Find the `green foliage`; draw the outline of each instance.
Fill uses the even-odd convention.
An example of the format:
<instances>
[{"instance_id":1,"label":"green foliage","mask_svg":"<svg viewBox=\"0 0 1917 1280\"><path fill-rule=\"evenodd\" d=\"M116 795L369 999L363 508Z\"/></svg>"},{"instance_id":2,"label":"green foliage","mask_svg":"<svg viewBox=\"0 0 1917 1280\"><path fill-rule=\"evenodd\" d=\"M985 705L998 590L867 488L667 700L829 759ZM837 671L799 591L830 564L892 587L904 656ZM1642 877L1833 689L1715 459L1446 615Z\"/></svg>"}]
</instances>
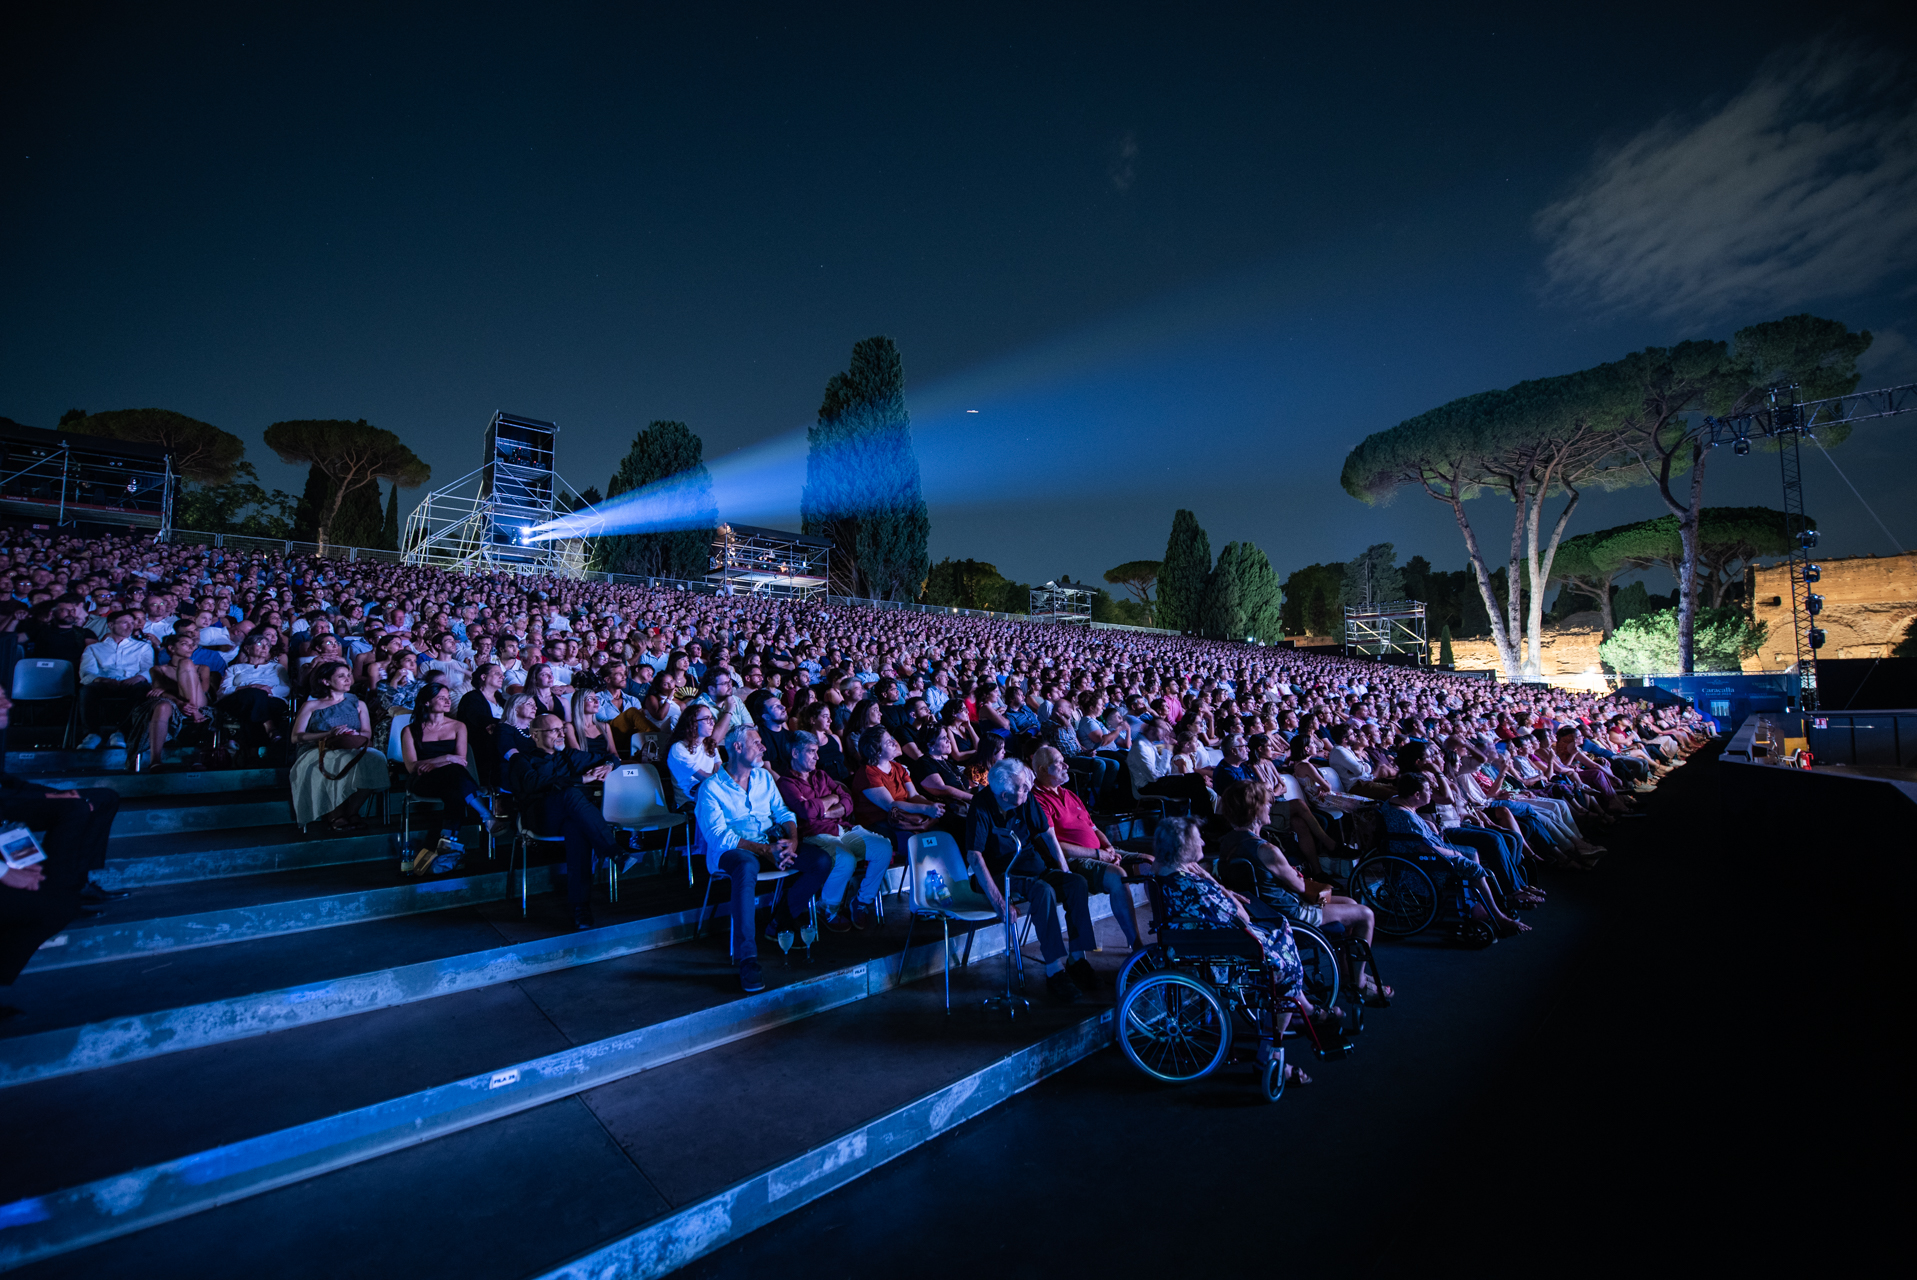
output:
<instances>
[{"instance_id":1,"label":"green foliage","mask_svg":"<svg viewBox=\"0 0 1917 1280\"><path fill-rule=\"evenodd\" d=\"M1474 601L1477 615L1484 617L1488 629L1488 620L1472 572L1468 569L1453 571L1435 571L1423 556L1412 556L1401 568L1404 598L1421 601L1426 605L1427 627L1460 627L1467 607Z\"/></svg>"},{"instance_id":2,"label":"green foliage","mask_svg":"<svg viewBox=\"0 0 1917 1280\"><path fill-rule=\"evenodd\" d=\"M708 470L703 462L703 441L685 423L655 419L639 432L606 488L608 498L658 485L661 530L604 536L595 540L595 566L605 571L642 576L703 580L709 570L712 543L718 518Z\"/></svg>"},{"instance_id":3,"label":"green foliage","mask_svg":"<svg viewBox=\"0 0 1917 1280\"><path fill-rule=\"evenodd\" d=\"M1103 576L1105 581L1114 585L1121 585L1131 592L1138 603L1144 606L1148 616L1153 602L1152 591L1161 569L1162 562L1151 560L1139 560L1124 563L1106 571Z\"/></svg>"},{"instance_id":4,"label":"green foliage","mask_svg":"<svg viewBox=\"0 0 1917 1280\"><path fill-rule=\"evenodd\" d=\"M1670 514L1564 539L1552 568L1552 577L1576 589L1577 599L1590 601L1590 607L1599 608L1613 578L1625 570L1663 567L1677 578L1681 573L1683 552L1677 516ZM1699 573L1712 605L1722 605L1742 578L1742 568L1758 557L1787 554L1794 544L1781 510L1759 507L1703 507L1699 519ZM1806 517L1807 527L1816 528L1816 520Z\"/></svg>"},{"instance_id":5,"label":"green foliage","mask_svg":"<svg viewBox=\"0 0 1917 1280\"><path fill-rule=\"evenodd\" d=\"M1455 656L1453 648L1453 638L1451 629L1449 625L1444 625L1441 630L1438 662L1440 666L1448 669L1455 667Z\"/></svg>"},{"instance_id":6,"label":"green foliage","mask_svg":"<svg viewBox=\"0 0 1917 1280\"><path fill-rule=\"evenodd\" d=\"M848 370L833 376L826 387L817 421L808 431L807 477L800 501L803 532L833 539L833 576L852 596L905 601L918 597L929 572L929 512L924 499L905 397L901 357L891 339L879 335L854 344Z\"/></svg>"},{"instance_id":7,"label":"green foliage","mask_svg":"<svg viewBox=\"0 0 1917 1280\"><path fill-rule=\"evenodd\" d=\"M1342 624L1339 602L1345 567L1342 563L1309 565L1290 574L1283 583L1281 615L1285 634L1295 636L1331 636Z\"/></svg>"},{"instance_id":8,"label":"green foliage","mask_svg":"<svg viewBox=\"0 0 1917 1280\"><path fill-rule=\"evenodd\" d=\"M217 427L169 410L147 408L113 411L75 417L72 409L62 416L59 429L69 433L158 445L170 453L175 474L200 485L217 486L233 481L244 458L245 444L240 438Z\"/></svg>"},{"instance_id":9,"label":"green foliage","mask_svg":"<svg viewBox=\"0 0 1917 1280\"><path fill-rule=\"evenodd\" d=\"M1029 611L1029 586L1010 582L992 564L968 559L954 560L948 558L938 562L928 571L919 600L927 604L977 610L1025 613Z\"/></svg>"},{"instance_id":10,"label":"green foliage","mask_svg":"<svg viewBox=\"0 0 1917 1280\"><path fill-rule=\"evenodd\" d=\"M84 409L70 408L61 415L58 425L62 430L73 422L81 420L89 416Z\"/></svg>"},{"instance_id":11,"label":"green foliage","mask_svg":"<svg viewBox=\"0 0 1917 1280\"><path fill-rule=\"evenodd\" d=\"M362 420L293 420L271 424L264 433L265 442L286 463L304 463L323 472L329 482L326 503L315 508L315 540L323 546L340 540L334 529L348 499L359 493L371 491L370 538L377 538L381 523L377 499L377 480L384 479L403 487L416 487L429 481L432 469L393 433Z\"/></svg>"},{"instance_id":12,"label":"green foliage","mask_svg":"<svg viewBox=\"0 0 1917 1280\"><path fill-rule=\"evenodd\" d=\"M355 488L341 501L328 542L338 545L371 548L380 546L384 522L377 486L376 482ZM330 477L318 466L311 466L293 517L289 537L297 541L316 541L321 521L333 504L335 486Z\"/></svg>"},{"instance_id":13,"label":"green foliage","mask_svg":"<svg viewBox=\"0 0 1917 1280\"><path fill-rule=\"evenodd\" d=\"M1611 637L1599 645L1600 655L1608 669L1629 675L1679 671L1678 609L1666 608L1621 622ZM1707 608L1698 610L1694 627L1694 669L1700 671L1739 671L1742 659L1757 652L1767 633L1766 624L1755 624L1736 608Z\"/></svg>"},{"instance_id":14,"label":"green foliage","mask_svg":"<svg viewBox=\"0 0 1917 1280\"><path fill-rule=\"evenodd\" d=\"M1917 617L1913 619L1905 628L1901 638L1891 651L1891 656L1898 658L1917 658Z\"/></svg>"},{"instance_id":15,"label":"green foliage","mask_svg":"<svg viewBox=\"0 0 1917 1280\"><path fill-rule=\"evenodd\" d=\"M1370 546L1358 557L1346 563L1340 589L1340 606L1356 606L1366 602L1368 588L1370 601L1374 603L1394 602L1405 598L1403 576L1395 566L1395 550L1392 543L1383 543ZM1367 568L1369 572L1369 583L1367 588Z\"/></svg>"},{"instance_id":16,"label":"green foliage","mask_svg":"<svg viewBox=\"0 0 1917 1280\"><path fill-rule=\"evenodd\" d=\"M1155 613L1160 627L1176 631L1191 631L1201 628L1205 593L1212 567L1212 560L1208 536L1190 510L1180 509L1175 512L1166 552L1156 579L1158 591Z\"/></svg>"},{"instance_id":17,"label":"green foliage","mask_svg":"<svg viewBox=\"0 0 1917 1280\"><path fill-rule=\"evenodd\" d=\"M1270 642L1283 637L1281 584L1265 553L1251 542L1228 542L1209 578L1200 614L1200 629L1208 636L1229 639L1254 639Z\"/></svg>"},{"instance_id":18,"label":"green foliage","mask_svg":"<svg viewBox=\"0 0 1917 1280\"><path fill-rule=\"evenodd\" d=\"M225 484L212 486L189 482L181 487L175 499L174 522L178 528L214 533L285 539L291 537L296 500L284 491L264 489L252 464L241 462L235 469L234 478Z\"/></svg>"},{"instance_id":19,"label":"green foliage","mask_svg":"<svg viewBox=\"0 0 1917 1280\"><path fill-rule=\"evenodd\" d=\"M1092 604L1092 621L1129 626L1150 627L1155 625L1150 607L1135 600L1116 599L1101 588L1094 596Z\"/></svg>"}]
</instances>

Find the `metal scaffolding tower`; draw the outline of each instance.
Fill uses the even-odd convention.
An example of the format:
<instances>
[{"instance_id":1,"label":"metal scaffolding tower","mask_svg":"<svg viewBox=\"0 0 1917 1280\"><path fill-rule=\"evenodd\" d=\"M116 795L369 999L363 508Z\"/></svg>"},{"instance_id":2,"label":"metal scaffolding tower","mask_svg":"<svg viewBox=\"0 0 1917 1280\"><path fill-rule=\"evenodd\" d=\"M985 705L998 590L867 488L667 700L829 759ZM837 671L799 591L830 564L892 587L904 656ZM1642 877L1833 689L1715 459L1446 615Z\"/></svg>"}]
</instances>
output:
<instances>
[{"instance_id":1,"label":"metal scaffolding tower","mask_svg":"<svg viewBox=\"0 0 1917 1280\"><path fill-rule=\"evenodd\" d=\"M1766 405L1752 412L1721 419L1712 416L1704 419L1705 441L1712 448L1728 443L1739 457L1750 454L1753 435L1778 441L1786 527L1793 540L1788 560L1792 592L1793 628L1800 685L1800 709L1807 712L1817 709L1816 652L1824 645L1825 631L1816 623L1823 606L1823 597L1810 589L1821 579L1821 569L1811 558L1819 537L1805 516L1801 472L1801 440L1814 439L1817 429L1892 416L1917 409L1917 383L1803 403L1795 402L1796 383L1771 388Z\"/></svg>"},{"instance_id":2,"label":"metal scaffolding tower","mask_svg":"<svg viewBox=\"0 0 1917 1280\"><path fill-rule=\"evenodd\" d=\"M1033 621L1060 623L1078 623L1089 624L1091 620L1091 603L1095 594L1092 589L1049 582L1041 586L1032 588L1029 599L1029 614Z\"/></svg>"},{"instance_id":3,"label":"metal scaffolding tower","mask_svg":"<svg viewBox=\"0 0 1917 1280\"><path fill-rule=\"evenodd\" d=\"M526 532L553 519L561 511L585 506L581 497L553 468L557 424L496 412L486 433L486 461L478 469L427 495L408 517L402 544L404 562L458 570L510 570L578 577L585 569L588 548L584 538L528 541Z\"/></svg>"},{"instance_id":4,"label":"metal scaffolding tower","mask_svg":"<svg viewBox=\"0 0 1917 1280\"><path fill-rule=\"evenodd\" d=\"M720 594L822 600L827 593L830 576L830 540L768 528L723 523L715 529L706 581Z\"/></svg>"},{"instance_id":5,"label":"metal scaffolding tower","mask_svg":"<svg viewBox=\"0 0 1917 1280\"><path fill-rule=\"evenodd\" d=\"M1344 609L1344 642L1347 653L1375 657L1391 654L1416 655L1419 665L1429 664L1425 602L1414 600L1401 600L1389 603L1348 606Z\"/></svg>"}]
</instances>

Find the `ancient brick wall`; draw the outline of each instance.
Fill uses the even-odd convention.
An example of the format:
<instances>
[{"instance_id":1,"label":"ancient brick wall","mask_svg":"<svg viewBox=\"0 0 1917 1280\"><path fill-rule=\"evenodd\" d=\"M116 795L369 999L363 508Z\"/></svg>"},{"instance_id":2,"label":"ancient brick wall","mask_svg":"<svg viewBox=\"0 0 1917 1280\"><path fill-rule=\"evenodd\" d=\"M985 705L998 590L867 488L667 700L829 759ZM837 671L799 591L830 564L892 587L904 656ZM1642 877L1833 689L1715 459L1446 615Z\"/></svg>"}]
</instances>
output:
<instances>
[{"instance_id":1,"label":"ancient brick wall","mask_svg":"<svg viewBox=\"0 0 1917 1280\"><path fill-rule=\"evenodd\" d=\"M1555 626L1547 626L1541 635L1540 674L1545 681L1567 687L1596 688L1603 684L1598 646L1602 639L1601 619L1596 610L1569 615ZM1495 644L1488 638L1452 641L1457 670L1502 670ZM1432 662L1437 662L1439 642L1431 643Z\"/></svg>"},{"instance_id":2,"label":"ancient brick wall","mask_svg":"<svg viewBox=\"0 0 1917 1280\"><path fill-rule=\"evenodd\" d=\"M1823 576L1813 589L1824 597L1825 607L1818 620L1828 636L1819 656L1838 658L1885 657L1917 613L1917 552L1897 556L1848 558L1818 561ZM1743 663L1747 672L1785 670L1797 660L1787 566L1757 569L1746 575L1755 620L1768 624L1769 634L1759 653Z\"/></svg>"}]
</instances>

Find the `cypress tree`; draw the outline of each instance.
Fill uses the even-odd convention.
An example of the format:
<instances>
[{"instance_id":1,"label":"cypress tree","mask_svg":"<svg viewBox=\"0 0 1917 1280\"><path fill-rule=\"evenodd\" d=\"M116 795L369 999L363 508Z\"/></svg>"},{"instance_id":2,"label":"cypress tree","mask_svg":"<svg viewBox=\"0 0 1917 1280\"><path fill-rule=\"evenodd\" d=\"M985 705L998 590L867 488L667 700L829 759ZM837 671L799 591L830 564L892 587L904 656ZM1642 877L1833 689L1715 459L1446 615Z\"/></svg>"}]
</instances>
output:
<instances>
[{"instance_id":1,"label":"cypress tree","mask_svg":"<svg viewBox=\"0 0 1917 1280\"><path fill-rule=\"evenodd\" d=\"M1208 537L1190 510L1180 509L1175 512L1170 535L1157 580L1158 589L1157 626L1174 631L1197 630L1202 624L1202 610L1212 563Z\"/></svg>"},{"instance_id":2,"label":"cypress tree","mask_svg":"<svg viewBox=\"0 0 1917 1280\"><path fill-rule=\"evenodd\" d=\"M375 545L380 549L397 552L399 548L398 486L395 484L390 494L386 509L379 542Z\"/></svg>"},{"instance_id":3,"label":"cypress tree","mask_svg":"<svg viewBox=\"0 0 1917 1280\"><path fill-rule=\"evenodd\" d=\"M1448 623L1443 626L1440 633L1439 666L1449 669L1455 667L1455 657L1453 647L1453 639L1451 629Z\"/></svg>"},{"instance_id":4,"label":"cypress tree","mask_svg":"<svg viewBox=\"0 0 1917 1280\"><path fill-rule=\"evenodd\" d=\"M1223 549L1207 583L1201 615L1201 627L1206 635L1239 641L1248 637L1270 642L1283 636L1281 584L1265 553L1251 542L1232 542Z\"/></svg>"},{"instance_id":5,"label":"cypress tree","mask_svg":"<svg viewBox=\"0 0 1917 1280\"><path fill-rule=\"evenodd\" d=\"M355 487L341 503L328 541L331 545L376 548L385 545L382 539L383 516L376 483ZM316 465L310 466L307 479L295 511L292 539L296 541L317 541L320 520L332 503L335 482ZM397 532L391 549L397 549Z\"/></svg>"},{"instance_id":6,"label":"cypress tree","mask_svg":"<svg viewBox=\"0 0 1917 1280\"><path fill-rule=\"evenodd\" d=\"M713 533L718 520L709 471L703 462L703 440L682 422L655 420L636 435L630 449L606 487L608 500L621 494L657 486L647 500L646 531L597 538L594 555L598 567L613 572L646 576L703 580L709 570Z\"/></svg>"},{"instance_id":7,"label":"cypress tree","mask_svg":"<svg viewBox=\"0 0 1917 1280\"><path fill-rule=\"evenodd\" d=\"M803 532L832 539L834 588L851 596L893 600L916 600L929 574L929 516L911 437L900 354L890 339L879 335L854 344L848 369L828 380L816 423L808 430L807 478L800 501Z\"/></svg>"}]
</instances>

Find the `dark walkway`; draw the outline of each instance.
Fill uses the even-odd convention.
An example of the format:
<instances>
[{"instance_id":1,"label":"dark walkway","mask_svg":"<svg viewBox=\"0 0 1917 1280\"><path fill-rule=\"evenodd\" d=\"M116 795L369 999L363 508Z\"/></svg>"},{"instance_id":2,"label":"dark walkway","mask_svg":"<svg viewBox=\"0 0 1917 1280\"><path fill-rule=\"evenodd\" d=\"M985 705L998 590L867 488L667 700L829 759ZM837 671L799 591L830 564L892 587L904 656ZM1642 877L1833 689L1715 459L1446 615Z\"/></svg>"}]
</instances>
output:
<instances>
[{"instance_id":1,"label":"dark walkway","mask_svg":"<svg viewBox=\"0 0 1917 1280\"><path fill-rule=\"evenodd\" d=\"M1721 1269L1734 1255L1758 1250L1769 1264L1830 1263L1867 1243L1898 1175L1883 1160L1903 1109L1872 1110L1887 1091L1871 1041L1885 1009L1867 1005L1874 946L1859 928L1812 924L1800 903L1810 886L1842 893L1859 881L1815 875L1752 832L1727 836L1716 806L1713 761L1699 756L1648 800L1652 817L1619 823L1600 872L1548 878L1551 904L1527 917L1537 931L1481 953L1405 944L1384 953L1400 1000L1372 1017L1352 1059L1309 1066L1320 1083L1264 1107L1243 1067L1184 1090L1153 1087L1110 1050L815 1204L686 1269L686 1276L853 1275L896 1264L915 1276L1215 1275L1244 1264L1304 1275L1588 1271L1612 1263ZM1834 1217L1821 1216L1873 1163L1884 1173ZM1814 988L1797 977L1811 960Z\"/></svg>"}]
</instances>

